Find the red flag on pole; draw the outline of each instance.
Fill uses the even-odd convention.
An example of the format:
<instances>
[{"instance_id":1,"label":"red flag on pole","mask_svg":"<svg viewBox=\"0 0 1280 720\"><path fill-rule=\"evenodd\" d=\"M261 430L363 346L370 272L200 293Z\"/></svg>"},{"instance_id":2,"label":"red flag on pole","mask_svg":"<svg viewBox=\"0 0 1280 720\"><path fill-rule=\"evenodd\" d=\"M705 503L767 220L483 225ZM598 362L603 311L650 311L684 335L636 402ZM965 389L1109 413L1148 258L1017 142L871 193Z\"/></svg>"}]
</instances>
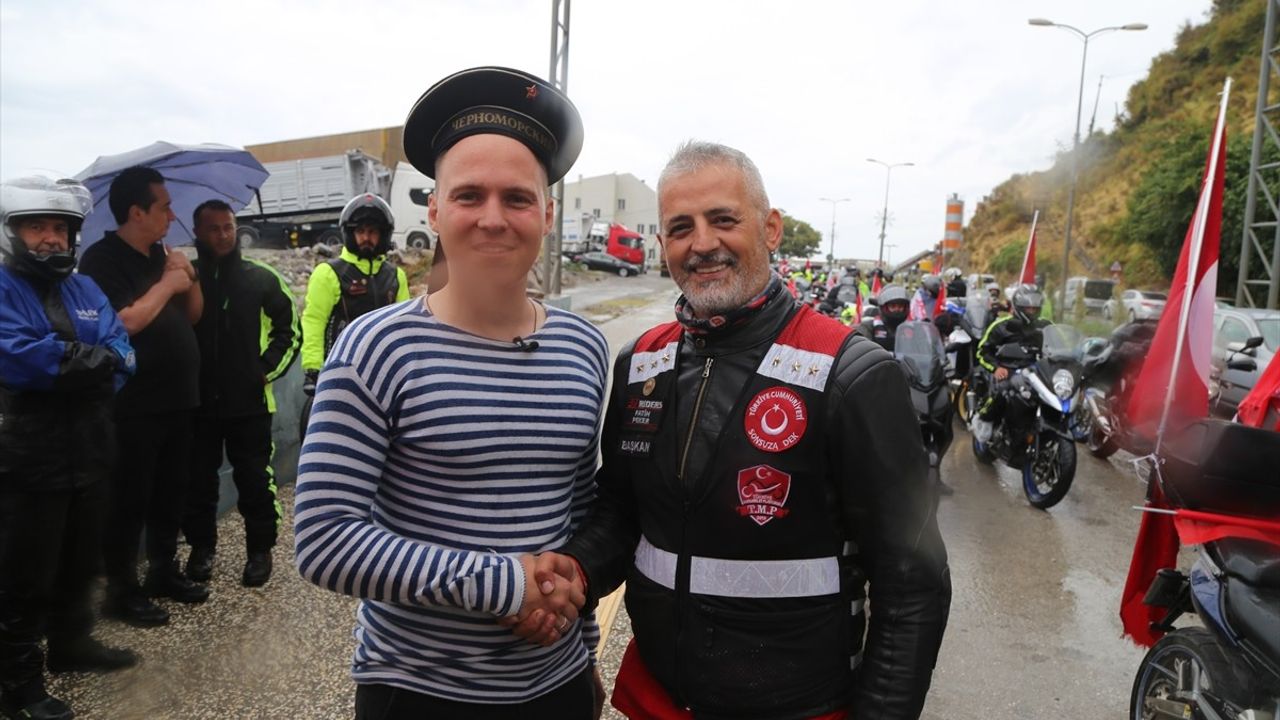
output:
<instances>
[{"instance_id":1,"label":"red flag on pole","mask_svg":"<svg viewBox=\"0 0 1280 720\"><path fill-rule=\"evenodd\" d=\"M872 297L878 296L879 293L882 288L882 284L881 277L878 273L873 277L873 281L871 287L871 293Z\"/></svg>"},{"instance_id":2,"label":"red flag on pole","mask_svg":"<svg viewBox=\"0 0 1280 720\"><path fill-rule=\"evenodd\" d=\"M1207 415L1209 370L1224 185L1226 130L1225 117L1231 82L1229 78L1224 85L1218 116L1208 155L1199 200L1185 238L1166 307L1180 309L1163 315L1132 392L1127 414L1134 430L1149 437L1153 427L1157 454L1166 428ZM1173 517L1169 514L1145 512L1142 517L1121 601L1120 613L1124 630L1141 644L1151 646L1160 634L1150 630L1150 623L1160 620L1162 611L1142 604L1143 598L1158 570L1175 565L1178 546ZM1157 479L1152 477L1147 508L1167 508Z\"/></svg>"},{"instance_id":3,"label":"red flag on pole","mask_svg":"<svg viewBox=\"0 0 1280 720\"><path fill-rule=\"evenodd\" d=\"M1243 424L1276 431L1280 431L1280 353L1274 355L1268 366L1254 387L1238 406L1238 421Z\"/></svg>"},{"instance_id":4,"label":"red flag on pole","mask_svg":"<svg viewBox=\"0 0 1280 720\"><path fill-rule=\"evenodd\" d=\"M1036 273L1036 228L1038 220L1038 209L1033 213L1033 220L1027 247L1024 255L1024 259L1019 277L1019 283L1024 284L1034 284Z\"/></svg>"},{"instance_id":5,"label":"red flag on pole","mask_svg":"<svg viewBox=\"0 0 1280 720\"><path fill-rule=\"evenodd\" d=\"M946 282L942 283L934 305L932 317L936 319L942 315L945 311L947 294L946 289Z\"/></svg>"}]
</instances>

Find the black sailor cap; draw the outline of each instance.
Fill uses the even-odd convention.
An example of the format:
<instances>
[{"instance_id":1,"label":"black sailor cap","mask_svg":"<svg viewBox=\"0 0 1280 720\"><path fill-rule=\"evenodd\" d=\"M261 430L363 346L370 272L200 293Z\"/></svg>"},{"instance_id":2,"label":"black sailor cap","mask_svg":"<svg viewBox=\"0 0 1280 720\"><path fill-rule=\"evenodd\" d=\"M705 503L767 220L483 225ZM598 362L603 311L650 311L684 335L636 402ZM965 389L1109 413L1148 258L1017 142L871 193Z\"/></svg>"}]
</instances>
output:
<instances>
[{"instance_id":1,"label":"black sailor cap","mask_svg":"<svg viewBox=\"0 0 1280 720\"><path fill-rule=\"evenodd\" d=\"M410 111L403 130L403 145L406 158L417 170L434 179L436 159L460 140L471 135L490 133L506 135L526 145L546 170L549 183L554 184L566 174L578 157L583 141L582 121L576 107L564 94L538 77L522 71L503 67L487 66L460 71L437 82L421 96Z\"/></svg>"}]
</instances>

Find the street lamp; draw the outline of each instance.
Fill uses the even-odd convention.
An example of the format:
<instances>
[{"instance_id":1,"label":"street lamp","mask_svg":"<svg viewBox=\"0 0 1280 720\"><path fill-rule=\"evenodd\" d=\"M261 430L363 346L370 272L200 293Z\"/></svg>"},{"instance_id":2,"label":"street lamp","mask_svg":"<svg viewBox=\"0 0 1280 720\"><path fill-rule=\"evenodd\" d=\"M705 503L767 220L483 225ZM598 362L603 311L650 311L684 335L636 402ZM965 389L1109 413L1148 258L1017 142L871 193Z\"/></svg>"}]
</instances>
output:
<instances>
[{"instance_id":1,"label":"street lamp","mask_svg":"<svg viewBox=\"0 0 1280 720\"><path fill-rule=\"evenodd\" d=\"M881 267L883 263L888 209L888 203L891 173L892 169L896 167L910 167L915 164L911 162L907 162L891 164L872 158L867 158L868 162L878 164L886 168L886 186L881 228L879 239L879 249L877 261L877 267Z\"/></svg>"},{"instance_id":2,"label":"street lamp","mask_svg":"<svg viewBox=\"0 0 1280 720\"><path fill-rule=\"evenodd\" d=\"M830 248L828 256L828 273L831 269L830 266L834 264L834 247L836 220L836 208L839 203L851 201L850 198L833 199L825 198L819 198L820 201L832 203L832 222L830 242Z\"/></svg>"},{"instance_id":3,"label":"street lamp","mask_svg":"<svg viewBox=\"0 0 1280 720\"><path fill-rule=\"evenodd\" d=\"M1074 201L1078 175L1081 114L1088 46L1089 41L1093 36L1110 31L1140 31L1149 28L1145 23L1130 23L1125 25L1105 27L1087 33L1075 27L1041 18L1032 18L1027 21L1031 26L1046 27L1056 27L1073 32L1082 40L1083 46L1075 128L1073 139L1071 176L1065 225L1064 255L1061 284L1059 289L1058 306L1065 311L1065 289L1069 273L1069 268Z\"/></svg>"}]
</instances>

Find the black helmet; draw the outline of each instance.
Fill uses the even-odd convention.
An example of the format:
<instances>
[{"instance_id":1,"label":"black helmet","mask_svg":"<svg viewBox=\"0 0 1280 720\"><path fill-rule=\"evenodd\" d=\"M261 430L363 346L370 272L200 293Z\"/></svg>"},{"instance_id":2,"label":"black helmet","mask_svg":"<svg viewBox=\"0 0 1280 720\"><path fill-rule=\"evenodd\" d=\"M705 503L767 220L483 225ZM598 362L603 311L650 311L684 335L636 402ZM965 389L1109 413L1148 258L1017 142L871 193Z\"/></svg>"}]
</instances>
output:
<instances>
[{"instance_id":1,"label":"black helmet","mask_svg":"<svg viewBox=\"0 0 1280 720\"><path fill-rule=\"evenodd\" d=\"M925 291L931 295L937 296L941 290L941 280L936 274L927 274L922 277L921 286Z\"/></svg>"},{"instance_id":2,"label":"black helmet","mask_svg":"<svg viewBox=\"0 0 1280 720\"><path fill-rule=\"evenodd\" d=\"M367 193L353 198L344 208L340 216L340 224L343 232L345 248L358 256L366 259L384 255L391 250L391 237L394 227L394 217L388 204L378 196ZM379 242L373 250L362 251L356 243L355 234L356 227L372 224L379 229Z\"/></svg>"},{"instance_id":3,"label":"black helmet","mask_svg":"<svg viewBox=\"0 0 1280 720\"><path fill-rule=\"evenodd\" d=\"M910 299L906 291L901 285L889 284L882 288L876 297L876 304L879 308L880 316L886 324L895 327L905 321L909 313L909 307Z\"/></svg>"},{"instance_id":4,"label":"black helmet","mask_svg":"<svg viewBox=\"0 0 1280 720\"><path fill-rule=\"evenodd\" d=\"M1033 284L1022 284L1015 291L1012 298L1012 311L1015 317L1025 323L1030 323L1038 319L1043 305L1043 295L1037 286Z\"/></svg>"}]
</instances>

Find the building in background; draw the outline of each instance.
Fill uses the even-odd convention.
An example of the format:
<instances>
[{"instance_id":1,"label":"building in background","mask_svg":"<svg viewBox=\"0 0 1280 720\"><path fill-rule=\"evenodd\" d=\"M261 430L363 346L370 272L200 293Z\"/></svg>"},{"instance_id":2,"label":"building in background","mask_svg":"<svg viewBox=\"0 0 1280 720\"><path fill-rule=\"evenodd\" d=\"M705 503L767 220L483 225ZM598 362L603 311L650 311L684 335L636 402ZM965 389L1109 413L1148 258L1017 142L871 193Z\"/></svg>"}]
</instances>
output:
<instances>
[{"instance_id":1,"label":"building in background","mask_svg":"<svg viewBox=\"0 0 1280 720\"><path fill-rule=\"evenodd\" d=\"M645 237L645 264L650 267L659 266L660 254L656 238L658 231L658 215L656 191L642 180L629 173L613 173L587 178L580 176L576 181L565 182L562 238L565 249L584 243L593 223L618 224Z\"/></svg>"}]
</instances>

